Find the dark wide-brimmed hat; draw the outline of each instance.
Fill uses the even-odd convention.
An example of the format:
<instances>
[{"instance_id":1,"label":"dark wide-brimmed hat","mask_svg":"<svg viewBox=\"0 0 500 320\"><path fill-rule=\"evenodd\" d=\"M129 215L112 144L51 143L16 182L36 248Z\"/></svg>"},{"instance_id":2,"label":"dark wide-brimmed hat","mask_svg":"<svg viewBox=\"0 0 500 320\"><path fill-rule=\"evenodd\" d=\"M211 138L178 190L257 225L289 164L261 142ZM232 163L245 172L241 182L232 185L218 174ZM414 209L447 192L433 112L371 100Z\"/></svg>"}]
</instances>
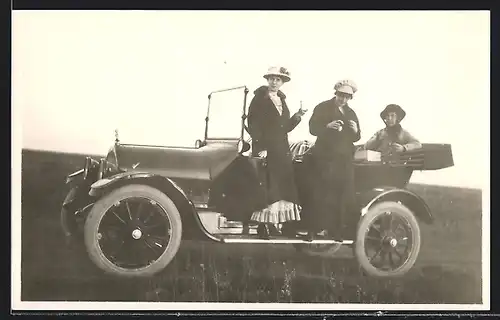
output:
<instances>
[{"instance_id":1,"label":"dark wide-brimmed hat","mask_svg":"<svg viewBox=\"0 0 500 320\"><path fill-rule=\"evenodd\" d=\"M399 121L401 121L406 115L406 113L399 105L395 104L388 104L385 109L379 114L383 121L385 117L388 113L392 112L395 112L397 116Z\"/></svg>"}]
</instances>

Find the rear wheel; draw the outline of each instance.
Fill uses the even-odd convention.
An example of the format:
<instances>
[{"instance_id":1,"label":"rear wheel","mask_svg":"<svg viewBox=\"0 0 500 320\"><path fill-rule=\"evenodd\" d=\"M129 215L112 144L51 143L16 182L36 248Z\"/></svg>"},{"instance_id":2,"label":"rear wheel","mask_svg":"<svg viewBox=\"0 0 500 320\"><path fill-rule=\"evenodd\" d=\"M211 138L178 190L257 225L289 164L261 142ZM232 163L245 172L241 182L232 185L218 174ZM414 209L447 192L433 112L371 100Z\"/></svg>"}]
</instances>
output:
<instances>
[{"instance_id":1,"label":"rear wheel","mask_svg":"<svg viewBox=\"0 0 500 320\"><path fill-rule=\"evenodd\" d=\"M115 190L95 203L86 220L84 229L85 245L91 259L101 270L115 275L129 277L139 277L152 276L166 267L174 257L180 246L182 227L180 215L173 201L159 190L145 185L128 185Z\"/></svg>"},{"instance_id":2,"label":"rear wheel","mask_svg":"<svg viewBox=\"0 0 500 320\"><path fill-rule=\"evenodd\" d=\"M321 256L330 257L334 255L340 248L343 245L340 243L336 243L332 244L294 244L295 249L299 252L302 252L312 256Z\"/></svg>"},{"instance_id":3,"label":"rear wheel","mask_svg":"<svg viewBox=\"0 0 500 320\"><path fill-rule=\"evenodd\" d=\"M413 213L405 206L396 202L382 202L373 206L362 218L359 224L354 250L356 258L361 266L369 275L382 277L399 276L406 274L412 268L416 261L420 250L421 238L419 225Z\"/></svg>"}]
</instances>

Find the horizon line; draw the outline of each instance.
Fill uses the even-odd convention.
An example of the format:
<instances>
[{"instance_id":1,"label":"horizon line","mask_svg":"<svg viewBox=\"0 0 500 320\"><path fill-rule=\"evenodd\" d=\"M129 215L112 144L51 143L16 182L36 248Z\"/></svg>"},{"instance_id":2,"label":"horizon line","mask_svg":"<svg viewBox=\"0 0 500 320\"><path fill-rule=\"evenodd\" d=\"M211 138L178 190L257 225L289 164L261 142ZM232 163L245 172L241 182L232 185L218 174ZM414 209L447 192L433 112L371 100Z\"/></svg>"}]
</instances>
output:
<instances>
[{"instance_id":1,"label":"horizon line","mask_svg":"<svg viewBox=\"0 0 500 320\"><path fill-rule=\"evenodd\" d=\"M101 158L106 156L103 154L84 153L76 152L58 151L54 150L46 150L30 148L21 148L21 153L25 151L32 152L49 153L56 154L71 155L90 156L98 157ZM431 183L419 182L413 182L409 181L408 185L419 185L437 187L448 188L463 189L483 191L483 188L479 187L470 187L451 185Z\"/></svg>"}]
</instances>

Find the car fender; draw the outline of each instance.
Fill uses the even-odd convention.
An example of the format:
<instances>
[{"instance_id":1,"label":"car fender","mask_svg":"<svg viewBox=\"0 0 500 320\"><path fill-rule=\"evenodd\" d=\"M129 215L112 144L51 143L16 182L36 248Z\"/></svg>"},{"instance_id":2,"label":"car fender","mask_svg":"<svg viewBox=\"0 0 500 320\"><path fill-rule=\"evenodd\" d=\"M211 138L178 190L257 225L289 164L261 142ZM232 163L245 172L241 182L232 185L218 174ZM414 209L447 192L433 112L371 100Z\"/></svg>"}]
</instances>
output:
<instances>
[{"instance_id":1,"label":"car fender","mask_svg":"<svg viewBox=\"0 0 500 320\"><path fill-rule=\"evenodd\" d=\"M371 189L371 190L358 194L358 204L360 204L361 210L361 216L365 215L371 207L377 203L384 201L392 201L399 202L409 208L413 213L414 211L416 217L428 224L430 224L435 220L430 209L423 199L418 195L406 189L402 189L394 187L384 186Z\"/></svg>"},{"instance_id":2,"label":"car fender","mask_svg":"<svg viewBox=\"0 0 500 320\"><path fill-rule=\"evenodd\" d=\"M84 174L84 170L82 169L67 176L66 181L66 185L68 186L69 192L63 202L63 207L67 207L75 202L79 202L86 201L90 198L88 192L90 189L91 181L86 180Z\"/></svg>"},{"instance_id":3,"label":"car fender","mask_svg":"<svg viewBox=\"0 0 500 320\"><path fill-rule=\"evenodd\" d=\"M100 198L114 190L122 186L130 184L144 184L155 188L166 194L175 204L181 216L183 227L183 239L188 240L204 240L209 239L220 243L220 238L215 237L206 230L202 223L195 207L193 203L182 188L172 180L164 176L148 172L136 172L125 172L117 174L111 177L100 179L93 183L90 188L89 195Z\"/></svg>"},{"instance_id":4,"label":"car fender","mask_svg":"<svg viewBox=\"0 0 500 320\"><path fill-rule=\"evenodd\" d=\"M86 214L88 210L94 203L95 199L88 194L90 187L90 182L83 179L81 173L79 176L75 176L67 179L68 188L69 190L62 204L60 215L60 222L63 231L66 236L72 236L77 231L76 220L75 222L76 217Z\"/></svg>"}]
</instances>

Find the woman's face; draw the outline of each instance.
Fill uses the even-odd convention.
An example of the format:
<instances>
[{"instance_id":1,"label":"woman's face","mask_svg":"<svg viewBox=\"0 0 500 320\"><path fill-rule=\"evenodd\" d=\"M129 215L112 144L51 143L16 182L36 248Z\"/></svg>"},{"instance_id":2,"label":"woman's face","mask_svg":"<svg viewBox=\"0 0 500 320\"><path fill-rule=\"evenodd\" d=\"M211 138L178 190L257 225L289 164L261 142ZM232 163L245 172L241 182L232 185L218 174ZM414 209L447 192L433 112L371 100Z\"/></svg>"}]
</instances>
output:
<instances>
[{"instance_id":1,"label":"woman's face","mask_svg":"<svg viewBox=\"0 0 500 320\"><path fill-rule=\"evenodd\" d=\"M280 77L276 76L269 76L267 80L268 80L269 88L272 91L278 91L283 84L283 80Z\"/></svg>"},{"instance_id":2,"label":"woman's face","mask_svg":"<svg viewBox=\"0 0 500 320\"><path fill-rule=\"evenodd\" d=\"M394 112L390 112L385 116L384 121L388 127L391 127L397 124L398 122L398 118L396 113Z\"/></svg>"},{"instance_id":3,"label":"woman's face","mask_svg":"<svg viewBox=\"0 0 500 320\"><path fill-rule=\"evenodd\" d=\"M348 94L341 92L336 92L335 94L336 98L335 100L338 107L341 107L347 104L350 99L351 101L352 96L349 94Z\"/></svg>"}]
</instances>

